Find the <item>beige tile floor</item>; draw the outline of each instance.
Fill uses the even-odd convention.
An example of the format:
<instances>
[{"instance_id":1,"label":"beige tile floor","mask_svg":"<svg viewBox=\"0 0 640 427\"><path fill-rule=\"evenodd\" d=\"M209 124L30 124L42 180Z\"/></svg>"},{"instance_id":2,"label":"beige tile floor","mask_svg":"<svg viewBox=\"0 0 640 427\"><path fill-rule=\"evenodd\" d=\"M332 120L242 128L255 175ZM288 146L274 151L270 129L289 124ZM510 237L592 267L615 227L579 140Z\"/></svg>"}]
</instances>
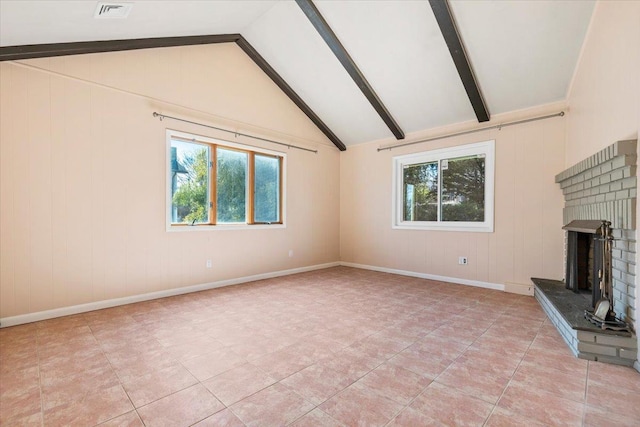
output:
<instances>
[{"instance_id":1,"label":"beige tile floor","mask_svg":"<svg viewBox=\"0 0 640 427\"><path fill-rule=\"evenodd\" d=\"M319 271L103 310L0 330L0 425L107 426L285 426L425 426L429 425L492 426L569 426L640 425L640 374L631 369L575 359L532 297L343 267Z\"/></svg>"}]
</instances>

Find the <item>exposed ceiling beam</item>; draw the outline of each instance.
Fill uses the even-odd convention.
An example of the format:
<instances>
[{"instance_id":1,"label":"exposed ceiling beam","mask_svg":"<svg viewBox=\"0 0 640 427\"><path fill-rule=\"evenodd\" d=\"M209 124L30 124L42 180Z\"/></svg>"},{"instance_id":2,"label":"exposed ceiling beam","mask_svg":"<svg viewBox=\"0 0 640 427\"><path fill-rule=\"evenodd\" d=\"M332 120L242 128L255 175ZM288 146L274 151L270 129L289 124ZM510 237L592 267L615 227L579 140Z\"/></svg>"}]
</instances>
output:
<instances>
[{"instance_id":1,"label":"exposed ceiling beam","mask_svg":"<svg viewBox=\"0 0 640 427\"><path fill-rule=\"evenodd\" d=\"M404 139L405 135L384 105L353 60L326 21L322 16L311 0L296 0L296 2L324 40L367 99L397 139Z\"/></svg>"},{"instance_id":2,"label":"exposed ceiling beam","mask_svg":"<svg viewBox=\"0 0 640 427\"><path fill-rule=\"evenodd\" d=\"M133 39L77 42L44 44L0 47L0 61L29 59L36 58L83 54L110 52L152 48L169 47L219 43L235 42L240 38L240 34L226 34L224 35L214 35Z\"/></svg>"},{"instance_id":3,"label":"exposed ceiling beam","mask_svg":"<svg viewBox=\"0 0 640 427\"><path fill-rule=\"evenodd\" d=\"M446 43L473 108L479 122L489 121L490 117L487 107L479 88L461 39L449 6L448 0L429 0L432 9Z\"/></svg>"},{"instance_id":4,"label":"exposed ceiling beam","mask_svg":"<svg viewBox=\"0 0 640 427\"><path fill-rule=\"evenodd\" d=\"M246 39L239 34L191 36L117 40L59 43L0 47L0 61L20 60L47 57L121 51L154 48L235 42L261 69L327 137L340 151L346 151L346 146L286 82L249 43Z\"/></svg>"},{"instance_id":5,"label":"exposed ceiling beam","mask_svg":"<svg viewBox=\"0 0 640 427\"><path fill-rule=\"evenodd\" d=\"M241 37L236 41L238 45L272 80L307 116L327 137L341 151L346 151L346 146L312 110L302 99L254 48L245 38Z\"/></svg>"}]
</instances>

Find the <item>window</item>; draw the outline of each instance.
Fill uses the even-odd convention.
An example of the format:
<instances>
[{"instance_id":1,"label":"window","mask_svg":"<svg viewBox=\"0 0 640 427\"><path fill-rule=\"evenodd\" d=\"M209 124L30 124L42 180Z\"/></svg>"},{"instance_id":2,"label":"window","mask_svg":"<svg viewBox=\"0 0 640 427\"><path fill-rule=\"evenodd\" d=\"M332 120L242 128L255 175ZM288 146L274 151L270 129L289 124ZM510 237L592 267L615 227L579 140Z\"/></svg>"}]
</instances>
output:
<instances>
[{"instance_id":1,"label":"window","mask_svg":"<svg viewBox=\"0 0 640 427\"><path fill-rule=\"evenodd\" d=\"M176 229L180 226L217 226L262 225L283 224L282 213L282 187L285 154L259 149L247 149L235 144L181 133L174 131L167 131L168 161L168 224L171 229Z\"/></svg>"},{"instance_id":2,"label":"window","mask_svg":"<svg viewBox=\"0 0 640 427\"><path fill-rule=\"evenodd\" d=\"M493 190L495 141L484 142L400 156L393 158L394 171L393 228L451 230L489 232L493 232Z\"/></svg>"},{"instance_id":3,"label":"window","mask_svg":"<svg viewBox=\"0 0 640 427\"><path fill-rule=\"evenodd\" d=\"M255 166L254 195L255 193L254 206L254 217L256 222L278 222L279 218L280 204L280 160L278 157L256 154L254 158Z\"/></svg>"}]
</instances>

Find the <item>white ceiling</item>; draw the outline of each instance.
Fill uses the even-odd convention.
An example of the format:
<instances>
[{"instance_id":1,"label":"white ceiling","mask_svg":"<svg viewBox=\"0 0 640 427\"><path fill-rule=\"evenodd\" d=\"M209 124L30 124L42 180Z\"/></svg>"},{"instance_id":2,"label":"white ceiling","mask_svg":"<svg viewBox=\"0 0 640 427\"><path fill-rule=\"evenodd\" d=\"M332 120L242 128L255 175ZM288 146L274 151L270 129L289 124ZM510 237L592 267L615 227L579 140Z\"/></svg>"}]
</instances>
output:
<instances>
[{"instance_id":1,"label":"white ceiling","mask_svg":"<svg viewBox=\"0 0 640 427\"><path fill-rule=\"evenodd\" d=\"M130 16L124 20L93 18L97 2L93 0L56 1L0 0L0 46L136 38L241 33L347 146L393 136L389 130L294 1L287 0L229 1L134 1ZM407 133L474 119L474 114L428 1L393 1L315 0L315 4L402 130ZM451 8L490 113L497 114L565 99L594 6L594 0L562 0L476 1L451 0Z\"/></svg>"}]
</instances>

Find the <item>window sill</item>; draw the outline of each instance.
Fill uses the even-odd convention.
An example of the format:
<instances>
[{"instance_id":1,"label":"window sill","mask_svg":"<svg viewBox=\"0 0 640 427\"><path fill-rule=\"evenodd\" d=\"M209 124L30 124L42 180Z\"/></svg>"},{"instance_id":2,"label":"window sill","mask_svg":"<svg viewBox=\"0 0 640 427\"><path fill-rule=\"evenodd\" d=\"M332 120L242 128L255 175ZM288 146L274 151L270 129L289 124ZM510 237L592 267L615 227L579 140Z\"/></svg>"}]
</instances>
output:
<instances>
[{"instance_id":1,"label":"window sill","mask_svg":"<svg viewBox=\"0 0 640 427\"><path fill-rule=\"evenodd\" d=\"M446 224L439 225L431 224L402 224L398 225L393 223L392 228L395 229L413 230L436 231L445 231L468 232L476 232L493 233L493 225L480 225L476 226L470 225L461 225L457 226Z\"/></svg>"},{"instance_id":2,"label":"window sill","mask_svg":"<svg viewBox=\"0 0 640 427\"><path fill-rule=\"evenodd\" d=\"M181 225L177 226L171 225L167 226L166 231L169 232L189 232L206 231L251 230L280 229L286 228L286 224L258 224L254 225L242 224L230 224L228 225L198 225L194 226L186 225Z\"/></svg>"}]
</instances>

